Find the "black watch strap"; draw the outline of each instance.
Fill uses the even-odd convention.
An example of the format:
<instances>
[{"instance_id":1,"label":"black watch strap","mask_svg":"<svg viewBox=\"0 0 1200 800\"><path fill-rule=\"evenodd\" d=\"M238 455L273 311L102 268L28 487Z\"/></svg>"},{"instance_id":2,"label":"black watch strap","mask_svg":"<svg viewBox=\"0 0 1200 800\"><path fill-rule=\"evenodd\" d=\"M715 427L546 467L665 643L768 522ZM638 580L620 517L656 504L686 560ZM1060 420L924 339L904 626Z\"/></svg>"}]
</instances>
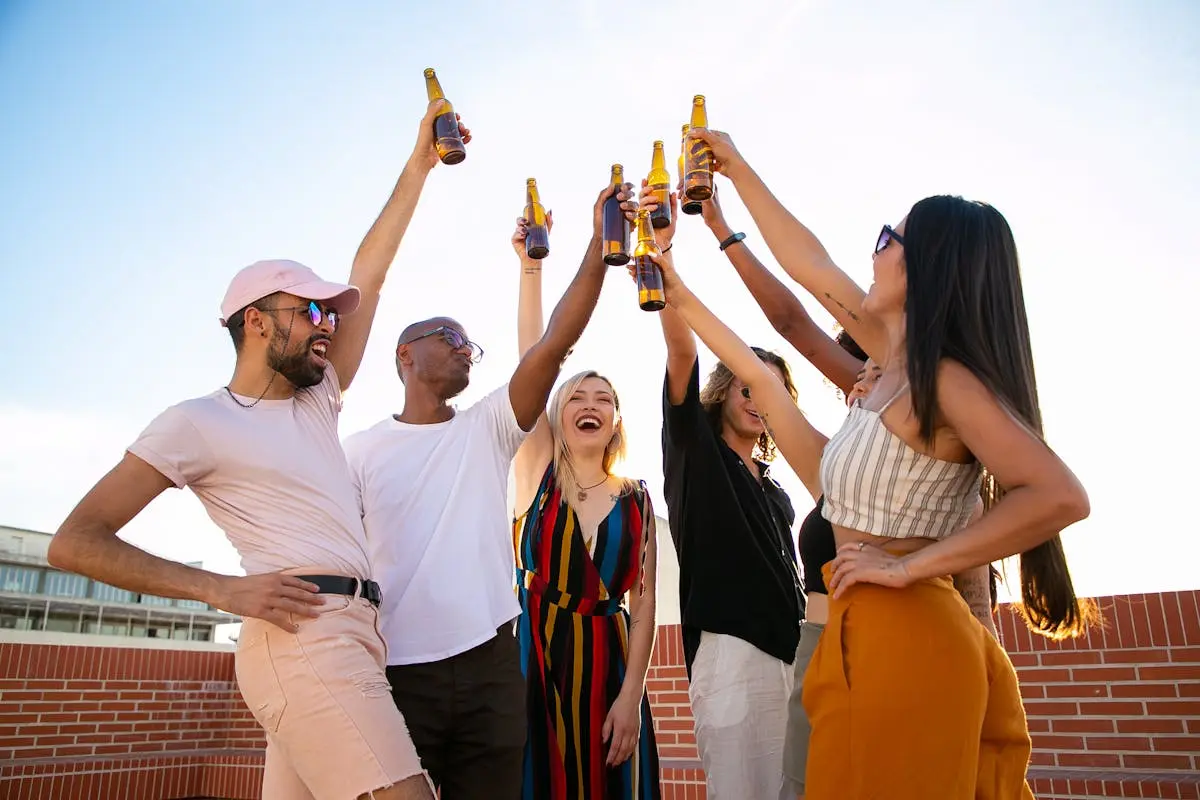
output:
<instances>
[{"instance_id":1,"label":"black watch strap","mask_svg":"<svg viewBox=\"0 0 1200 800\"><path fill-rule=\"evenodd\" d=\"M720 243L720 250L725 251L730 246L745 239L745 233L741 232L736 232Z\"/></svg>"}]
</instances>

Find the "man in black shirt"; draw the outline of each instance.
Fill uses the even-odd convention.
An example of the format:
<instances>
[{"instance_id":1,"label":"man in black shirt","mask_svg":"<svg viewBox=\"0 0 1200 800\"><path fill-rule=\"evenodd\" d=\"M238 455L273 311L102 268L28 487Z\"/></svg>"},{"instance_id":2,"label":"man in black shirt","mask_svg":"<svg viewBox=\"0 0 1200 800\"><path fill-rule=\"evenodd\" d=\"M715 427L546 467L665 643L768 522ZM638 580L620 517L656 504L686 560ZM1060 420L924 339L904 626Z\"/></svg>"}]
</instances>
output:
<instances>
[{"instance_id":1,"label":"man in black shirt","mask_svg":"<svg viewBox=\"0 0 1200 800\"><path fill-rule=\"evenodd\" d=\"M758 417L748 389L722 364L717 365L701 391L696 346L692 331L670 307L660 313L668 355L663 408L664 487L672 535L678 555L683 640L698 747L705 771L710 800L794 798L784 780L782 756L792 669L804 608L791 529L795 514L789 497L769 475L768 464L775 448ZM755 350L777 373L795 398L789 365L776 354Z\"/></svg>"}]
</instances>

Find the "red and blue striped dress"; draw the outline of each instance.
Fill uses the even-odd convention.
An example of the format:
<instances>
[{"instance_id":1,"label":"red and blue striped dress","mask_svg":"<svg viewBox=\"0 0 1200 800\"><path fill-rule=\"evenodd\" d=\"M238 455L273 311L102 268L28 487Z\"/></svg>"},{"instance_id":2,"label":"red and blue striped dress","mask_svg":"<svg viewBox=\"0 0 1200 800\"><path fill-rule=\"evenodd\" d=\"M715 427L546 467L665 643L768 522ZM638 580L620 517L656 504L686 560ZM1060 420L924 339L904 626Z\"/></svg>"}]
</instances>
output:
<instances>
[{"instance_id":1,"label":"red and blue striped dress","mask_svg":"<svg viewBox=\"0 0 1200 800\"><path fill-rule=\"evenodd\" d=\"M607 744L602 740L603 724L624 680L629 644L629 614L622 601L627 591L640 589L645 537L650 506L643 482L621 496L597 530L594 553L589 552L575 512L562 498L550 465L529 508L514 524L517 588L522 610L518 625L522 670L527 680L528 737L525 743L523 800L659 800L659 765L649 703L643 692L639 743L631 759L612 769L606 767Z\"/></svg>"}]
</instances>

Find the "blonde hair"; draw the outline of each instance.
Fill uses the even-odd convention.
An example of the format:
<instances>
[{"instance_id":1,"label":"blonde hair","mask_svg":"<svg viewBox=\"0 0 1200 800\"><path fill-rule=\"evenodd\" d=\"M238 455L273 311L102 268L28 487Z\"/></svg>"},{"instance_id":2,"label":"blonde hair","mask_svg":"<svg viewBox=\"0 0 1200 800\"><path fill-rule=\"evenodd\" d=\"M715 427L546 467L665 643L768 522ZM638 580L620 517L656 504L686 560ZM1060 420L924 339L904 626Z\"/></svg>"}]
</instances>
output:
<instances>
[{"instance_id":1,"label":"blonde hair","mask_svg":"<svg viewBox=\"0 0 1200 800\"><path fill-rule=\"evenodd\" d=\"M606 446L602 460L602 468L606 475L615 476L614 469L626 457L627 441L620 409L619 397L608 378L593 370L587 370L568 378L555 393L549 405L547 416L553 443L553 463L556 482L563 498L568 504L573 506L579 487L573 459L565 438L562 420L563 408L586 379L595 378L605 382L612 393L614 404L614 434ZM631 491L634 484L630 479L621 478L621 494Z\"/></svg>"}]
</instances>

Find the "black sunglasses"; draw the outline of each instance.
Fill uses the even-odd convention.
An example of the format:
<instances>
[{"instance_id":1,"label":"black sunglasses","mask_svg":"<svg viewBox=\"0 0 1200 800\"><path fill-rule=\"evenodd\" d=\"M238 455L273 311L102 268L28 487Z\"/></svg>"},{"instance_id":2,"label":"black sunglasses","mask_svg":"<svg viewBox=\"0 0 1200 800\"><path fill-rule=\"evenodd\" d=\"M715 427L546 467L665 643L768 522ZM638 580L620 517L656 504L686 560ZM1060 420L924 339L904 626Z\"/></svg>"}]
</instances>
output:
<instances>
[{"instance_id":1,"label":"black sunglasses","mask_svg":"<svg viewBox=\"0 0 1200 800\"><path fill-rule=\"evenodd\" d=\"M472 363L478 363L482 360L484 353L483 348L469 340L459 330L446 326L442 326L435 329L402 342L398 344L409 344L425 338L440 335L445 342L454 350L460 350L468 347L470 354L469 358Z\"/></svg>"},{"instance_id":2,"label":"black sunglasses","mask_svg":"<svg viewBox=\"0 0 1200 800\"><path fill-rule=\"evenodd\" d=\"M873 253L876 255L885 250L892 240L903 246L904 242L903 237L899 234L889 225L884 224L882 228Z\"/></svg>"}]
</instances>

